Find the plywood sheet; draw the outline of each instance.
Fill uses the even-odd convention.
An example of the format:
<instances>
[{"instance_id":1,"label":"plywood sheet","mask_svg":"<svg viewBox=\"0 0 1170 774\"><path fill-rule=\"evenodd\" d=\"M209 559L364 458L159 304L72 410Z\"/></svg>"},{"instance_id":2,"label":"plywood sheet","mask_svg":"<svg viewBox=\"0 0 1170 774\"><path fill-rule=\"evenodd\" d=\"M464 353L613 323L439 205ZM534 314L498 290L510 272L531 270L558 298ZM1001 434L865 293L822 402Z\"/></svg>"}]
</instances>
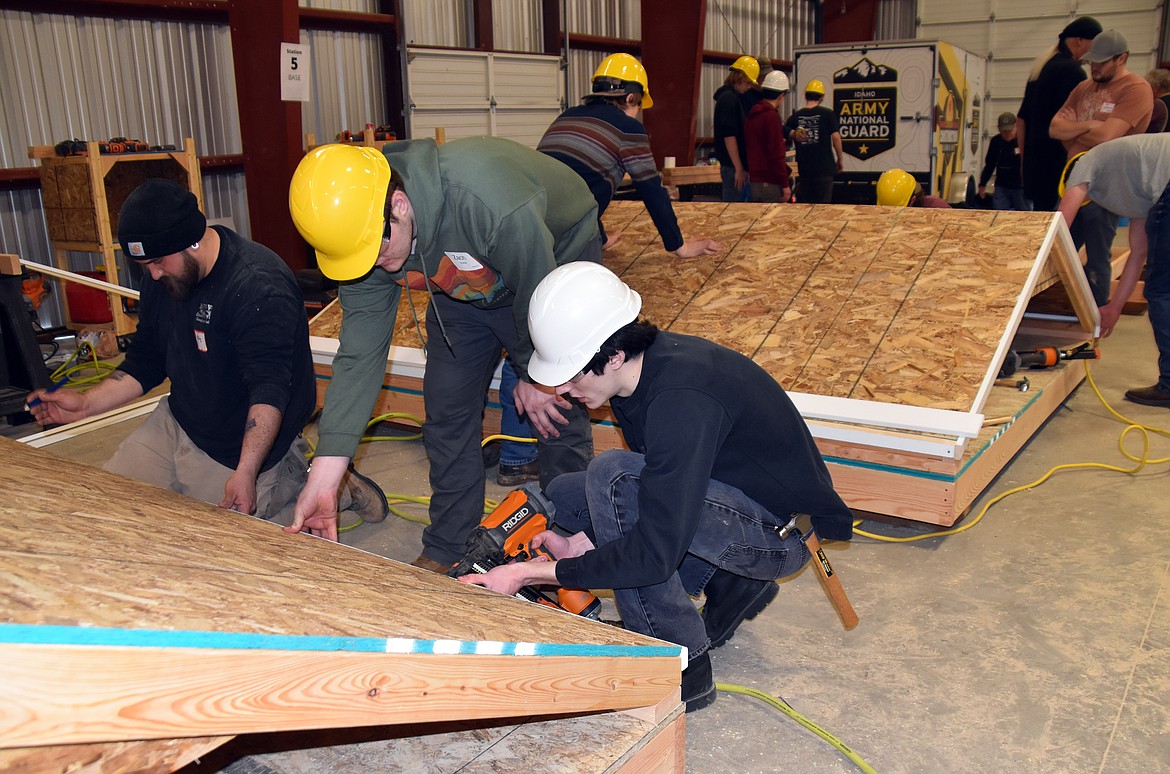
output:
<instances>
[{"instance_id":1,"label":"plywood sheet","mask_svg":"<svg viewBox=\"0 0 1170 774\"><path fill-rule=\"evenodd\" d=\"M0 569L6 580L0 594L0 747L218 735L269 730L554 713L651 706L677 695L681 649L621 630L487 591L307 535L286 535L279 527L0 439L6 474L0 485Z\"/></svg>"}]
</instances>

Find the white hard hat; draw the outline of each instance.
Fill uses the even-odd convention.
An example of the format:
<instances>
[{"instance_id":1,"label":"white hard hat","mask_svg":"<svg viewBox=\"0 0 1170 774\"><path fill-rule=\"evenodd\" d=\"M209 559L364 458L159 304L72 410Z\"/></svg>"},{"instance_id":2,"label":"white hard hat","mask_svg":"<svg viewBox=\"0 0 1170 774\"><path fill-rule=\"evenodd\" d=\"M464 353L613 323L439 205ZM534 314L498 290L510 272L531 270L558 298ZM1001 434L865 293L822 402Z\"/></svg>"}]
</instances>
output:
<instances>
[{"instance_id":1,"label":"white hard hat","mask_svg":"<svg viewBox=\"0 0 1170 774\"><path fill-rule=\"evenodd\" d=\"M789 91L790 87L788 76L783 72L779 70L773 70L766 75L762 83L762 89L767 90L781 92L785 92Z\"/></svg>"},{"instance_id":2,"label":"white hard hat","mask_svg":"<svg viewBox=\"0 0 1170 774\"><path fill-rule=\"evenodd\" d=\"M608 269L600 264L587 261L579 261L556 268L539 283L532 295L528 313L528 324L534 350L528 366L528 374L534 382L549 386L565 384L586 366L606 340L621 327L636 320L641 307L641 297Z\"/></svg>"}]
</instances>

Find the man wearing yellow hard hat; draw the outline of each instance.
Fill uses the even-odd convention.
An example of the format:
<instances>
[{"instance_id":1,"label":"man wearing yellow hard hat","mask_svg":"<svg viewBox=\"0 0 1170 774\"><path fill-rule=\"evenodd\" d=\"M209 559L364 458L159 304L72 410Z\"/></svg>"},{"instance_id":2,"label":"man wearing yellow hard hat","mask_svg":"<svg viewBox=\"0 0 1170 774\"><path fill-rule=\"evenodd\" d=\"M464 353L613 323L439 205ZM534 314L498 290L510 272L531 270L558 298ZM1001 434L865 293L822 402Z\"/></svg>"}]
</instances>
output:
<instances>
[{"instance_id":1,"label":"man wearing yellow hard hat","mask_svg":"<svg viewBox=\"0 0 1170 774\"><path fill-rule=\"evenodd\" d=\"M639 112L652 106L646 70L636 58L627 53L609 55L601 62L592 79L591 91L580 104L565 111L548 127L536 148L566 164L582 177L597 201L599 218L603 215L623 177L628 174L658 231L665 249L683 259L714 254L722 247L705 237L684 241L669 197L654 161L647 131L638 117Z\"/></svg>"},{"instance_id":2,"label":"man wearing yellow hard hat","mask_svg":"<svg viewBox=\"0 0 1170 774\"><path fill-rule=\"evenodd\" d=\"M876 197L878 205L886 206L940 208L952 208L945 200L925 193L920 183L909 173L900 169L891 169L882 173L877 183Z\"/></svg>"},{"instance_id":3,"label":"man wearing yellow hard hat","mask_svg":"<svg viewBox=\"0 0 1170 774\"><path fill-rule=\"evenodd\" d=\"M760 66L757 60L750 56L745 55L739 57L730 67L723 85L715 92L714 125L714 154L721 167L722 185L722 200L726 202L741 202L750 200L748 161L745 144L744 129L746 115L758 100ZM746 94L754 94L757 98L747 98Z\"/></svg>"},{"instance_id":4,"label":"man wearing yellow hard hat","mask_svg":"<svg viewBox=\"0 0 1170 774\"><path fill-rule=\"evenodd\" d=\"M785 125L794 142L799 175L796 197L799 203L831 203L834 175L843 170L843 148L839 130L839 122L836 113L822 104L825 96L825 87L822 81L813 79L806 84L804 91L805 102L803 107L792 114Z\"/></svg>"},{"instance_id":5,"label":"man wearing yellow hard hat","mask_svg":"<svg viewBox=\"0 0 1170 774\"><path fill-rule=\"evenodd\" d=\"M291 527L336 540L336 494L342 476L372 412L382 382L402 286L428 291L424 442L430 463L431 516L415 566L442 573L462 557L466 538L479 522L485 497L480 425L484 395L504 348L517 369L516 403L541 435L540 476L543 485L561 473L584 469L593 454L587 410L533 385L526 375L533 349L527 326L528 303L537 283L555 267L579 260L600 260L596 204L583 180L559 161L507 139L484 137L458 140L439 146L432 139L388 143L381 152L364 146L326 145L311 151L296 168L290 190L290 210L298 230L315 249L320 271L342 283L338 293L343 315L339 349L321 418L317 451Z\"/></svg>"}]
</instances>

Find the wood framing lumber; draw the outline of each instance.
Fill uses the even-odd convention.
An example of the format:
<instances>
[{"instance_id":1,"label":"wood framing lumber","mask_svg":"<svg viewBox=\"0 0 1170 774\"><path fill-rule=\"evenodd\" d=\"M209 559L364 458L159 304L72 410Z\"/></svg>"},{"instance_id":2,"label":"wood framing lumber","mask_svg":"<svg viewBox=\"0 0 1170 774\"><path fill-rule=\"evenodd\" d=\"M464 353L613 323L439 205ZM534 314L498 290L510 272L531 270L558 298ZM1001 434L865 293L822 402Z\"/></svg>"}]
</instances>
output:
<instances>
[{"instance_id":1,"label":"wood framing lumber","mask_svg":"<svg viewBox=\"0 0 1170 774\"><path fill-rule=\"evenodd\" d=\"M0 440L7 473L0 487L0 569L9 581L0 599L0 748L222 735L259 731L621 710L652 706L677 693L684 654L681 648L448 579L306 535L286 535L277 526L57 457L12 441Z\"/></svg>"},{"instance_id":2,"label":"wood framing lumber","mask_svg":"<svg viewBox=\"0 0 1170 774\"><path fill-rule=\"evenodd\" d=\"M140 292L135 290L56 267L27 260L21 260L21 264L28 268L41 273L132 299L140 299Z\"/></svg>"}]
</instances>

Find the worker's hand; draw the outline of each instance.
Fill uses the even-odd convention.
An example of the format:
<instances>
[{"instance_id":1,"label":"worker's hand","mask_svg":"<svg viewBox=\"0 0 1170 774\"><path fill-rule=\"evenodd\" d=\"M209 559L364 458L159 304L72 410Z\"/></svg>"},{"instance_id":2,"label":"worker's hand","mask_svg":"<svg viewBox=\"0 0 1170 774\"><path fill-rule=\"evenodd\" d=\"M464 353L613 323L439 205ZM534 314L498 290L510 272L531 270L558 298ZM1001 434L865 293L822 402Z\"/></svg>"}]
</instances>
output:
<instances>
[{"instance_id":1,"label":"worker's hand","mask_svg":"<svg viewBox=\"0 0 1170 774\"><path fill-rule=\"evenodd\" d=\"M616 232L608 235L607 239L602 248L604 251L612 248L619 242L622 237L622 232Z\"/></svg>"},{"instance_id":2,"label":"worker's hand","mask_svg":"<svg viewBox=\"0 0 1170 774\"><path fill-rule=\"evenodd\" d=\"M808 131L804 127L800 127L795 129L792 134L796 141L802 143L808 141Z\"/></svg>"},{"instance_id":3,"label":"worker's hand","mask_svg":"<svg viewBox=\"0 0 1170 774\"><path fill-rule=\"evenodd\" d=\"M349 462L349 457L314 457L306 483L297 500L293 522L282 530L288 533L306 532L336 542L338 538L338 491Z\"/></svg>"},{"instance_id":4,"label":"worker's hand","mask_svg":"<svg viewBox=\"0 0 1170 774\"><path fill-rule=\"evenodd\" d=\"M686 241L673 253L680 258L690 258L705 255L712 255L721 252L723 248L721 244L712 240L703 238Z\"/></svg>"},{"instance_id":5,"label":"worker's hand","mask_svg":"<svg viewBox=\"0 0 1170 774\"><path fill-rule=\"evenodd\" d=\"M224 491L224 497L218 505L222 508L229 509L247 515L254 515L256 510L256 479L249 474L236 471L227 480Z\"/></svg>"},{"instance_id":6,"label":"worker's hand","mask_svg":"<svg viewBox=\"0 0 1170 774\"><path fill-rule=\"evenodd\" d=\"M843 158L838 158L836 164L836 172L844 172L844 162Z\"/></svg>"},{"instance_id":7,"label":"worker's hand","mask_svg":"<svg viewBox=\"0 0 1170 774\"><path fill-rule=\"evenodd\" d=\"M735 171L735 187L738 191L742 189L748 184L749 180L748 170L740 168Z\"/></svg>"},{"instance_id":8,"label":"worker's hand","mask_svg":"<svg viewBox=\"0 0 1170 774\"><path fill-rule=\"evenodd\" d=\"M460 582L478 585L508 595L515 595L519 589L528 583L529 571L526 565L536 562L547 562L547 557L538 557L528 562L516 562L495 567L485 574L472 573L458 578Z\"/></svg>"},{"instance_id":9,"label":"worker's hand","mask_svg":"<svg viewBox=\"0 0 1170 774\"><path fill-rule=\"evenodd\" d=\"M981 197L985 196L986 192L986 186L977 186L977 196Z\"/></svg>"},{"instance_id":10,"label":"worker's hand","mask_svg":"<svg viewBox=\"0 0 1170 774\"><path fill-rule=\"evenodd\" d=\"M1104 306L1099 307L1101 338L1108 337L1112 332L1121 315L1123 303L1110 302Z\"/></svg>"},{"instance_id":11,"label":"worker's hand","mask_svg":"<svg viewBox=\"0 0 1170 774\"><path fill-rule=\"evenodd\" d=\"M71 389L59 389L50 393L43 389L39 389L30 393L26 398L26 405L38 397L42 402L28 409L40 425L69 423L89 416L88 402L84 394Z\"/></svg>"},{"instance_id":12,"label":"worker's hand","mask_svg":"<svg viewBox=\"0 0 1170 774\"><path fill-rule=\"evenodd\" d=\"M534 537L532 541L533 548L543 548L549 552L558 559L565 559L580 556L595 547L584 532L580 532L568 537L563 536L551 530L545 530Z\"/></svg>"},{"instance_id":13,"label":"worker's hand","mask_svg":"<svg viewBox=\"0 0 1170 774\"><path fill-rule=\"evenodd\" d=\"M780 200L782 203L786 203L790 201L792 197L792 192L790 187L783 187Z\"/></svg>"},{"instance_id":14,"label":"worker's hand","mask_svg":"<svg viewBox=\"0 0 1170 774\"><path fill-rule=\"evenodd\" d=\"M522 379L517 382L514 392L514 400L518 412L524 414L543 439L560 436L555 424L568 425L570 420L562 414L558 407L568 409L573 406L567 399L553 392L551 388L539 387Z\"/></svg>"}]
</instances>

